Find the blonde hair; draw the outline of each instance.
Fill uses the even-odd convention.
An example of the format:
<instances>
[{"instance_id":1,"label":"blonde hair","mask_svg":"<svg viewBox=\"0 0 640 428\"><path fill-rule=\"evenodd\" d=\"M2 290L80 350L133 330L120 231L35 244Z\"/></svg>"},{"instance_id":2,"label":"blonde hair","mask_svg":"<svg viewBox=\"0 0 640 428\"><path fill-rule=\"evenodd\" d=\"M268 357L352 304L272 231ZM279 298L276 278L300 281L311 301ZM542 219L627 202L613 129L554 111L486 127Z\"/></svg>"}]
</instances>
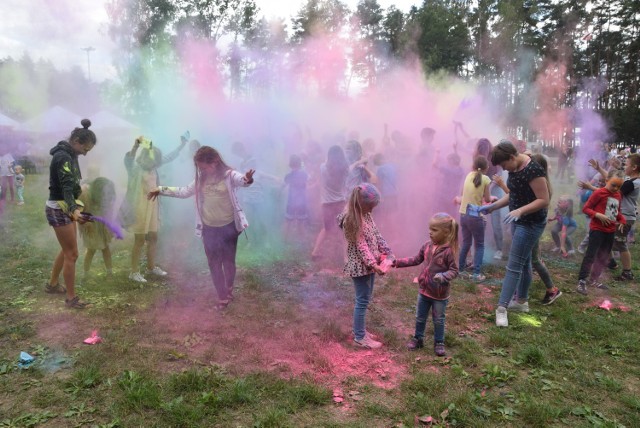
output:
<instances>
[{"instance_id":1,"label":"blonde hair","mask_svg":"<svg viewBox=\"0 0 640 428\"><path fill-rule=\"evenodd\" d=\"M445 212L440 212L433 215L431 221L440 225L447 228L449 233L447 234L445 239L447 244L451 247L452 251L457 255L459 250L458 233L459 227L457 223L453 217L449 214Z\"/></svg>"},{"instance_id":2,"label":"blonde hair","mask_svg":"<svg viewBox=\"0 0 640 428\"><path fill-rule=\"evenodd\" d=\"M369 203L365 202L361 194L362 186L356 186L352 191L348 202L345 208L345 216L342 223L345 237L349 242L355 242L361 232L364 208L373 207L377 206L377 202Z\"/></svg>"}]
</instances>

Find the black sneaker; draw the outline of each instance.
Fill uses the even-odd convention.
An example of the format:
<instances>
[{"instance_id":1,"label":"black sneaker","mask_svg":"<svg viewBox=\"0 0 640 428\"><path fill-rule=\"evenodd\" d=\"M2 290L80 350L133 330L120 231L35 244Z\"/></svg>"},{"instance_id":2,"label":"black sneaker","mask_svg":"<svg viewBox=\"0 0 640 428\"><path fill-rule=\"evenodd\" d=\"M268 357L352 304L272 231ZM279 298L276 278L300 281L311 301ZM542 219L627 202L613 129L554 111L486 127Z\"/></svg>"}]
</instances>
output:
<instances>
[{"instance_id":1,"label":"black sneaker","mask_svg":"<svg viewBox=\"0 0 640 428\"><path fill-rule=\"evenodd\" d=\"M408 350L416 350L424 347L424 342L422 338L418 339L414 337L411 340L407 345Z\"/></svg>"},{"instance_id":2,"label":"black sneaker","mask_svg":"<svg viewBox=\"0 0 640 428\"><path fill-rule=\"evenodd\" d=\"M562 292L557 288L555 288L555 289L551 291L547 291L542 301L542 305L549 305L553 303L556 299L562 295Z\"/></svg>"},{"instance_id":3,"label":"black sneaker","mask_svg":"<svg viewBox=\"0 0 640 428\"><path fill-rule=\"evenodd\" d=\"M634 279L634 276L632 272L631 271L623 270L621 274L613 279L617 280L615 281L630 281Z\"/></svg>"},{"instance_id":4,"label":"black sneaker","mask_svg":"<svg viewBox=\"0 0 640 428\"><path fill-rule=\"evenodd\" d=\"M587 285L586 280L579 280L578 286L576 289L577 292L581 294L586 295L588 294L587 289Z\"/></svg>"},{"instance_id":5,"label":"black sneaker","mask_svg":"<svg viewBox=\"0 0 640 428\"><path fill-rule=\"evenodd\" d=\"M592 287L603 290L608 290L609 288L606 284L599 282L593 279L589 285Z\"/></svg>"},{"instance_id":6,"label":"black sneaker","mask_svg":"<svg viewBox=\"0 0 640 428\"><path fill-rule=\"evenodd\" d=\"M434 346L434 351L436 355L440 357L444 357L446 354L445 347L444 343L440 343L442 342L438 343L435 343Z\"/></svg>"},{"instance_id":7,"label":"black sneaker","mask_svg":"<svg viewBox=\"0 0 640 428\"><path fill-rule=\"evenodd\" d=\"M615 270L618 266L618 265L615 259L611 258L608 263L607 267L611 270Z\"/></svg>"}]
</instances>

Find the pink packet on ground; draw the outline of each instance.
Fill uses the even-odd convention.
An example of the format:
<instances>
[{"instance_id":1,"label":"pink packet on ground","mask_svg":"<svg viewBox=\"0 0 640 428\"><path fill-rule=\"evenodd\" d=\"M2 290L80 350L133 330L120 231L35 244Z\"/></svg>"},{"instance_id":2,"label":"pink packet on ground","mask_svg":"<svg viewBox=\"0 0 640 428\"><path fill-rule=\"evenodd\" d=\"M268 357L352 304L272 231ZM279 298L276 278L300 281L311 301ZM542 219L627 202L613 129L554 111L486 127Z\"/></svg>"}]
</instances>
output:
<instances>
[{"instance_id":1,"label":"pink packet on ground","mask_svg":"<svg viewBox=\"0 0 640 428\"><path fill-rule=\"evenodd\" d=\"M608 300L604 300L599 306L599 308L604 309L609 311L612 307L613 307L611 302Z\"/></svg>"},{"instance_id":2,"label":"pink packet on ground","mask_svg":"<svg viewBox=\"0 0 640 428\"><path fill-rule=\"evenodd\" d=\"M102 340L102 339L99 335L98 337L98 332L97 330L93 330L91 336L83 341L83 343L93 345L100 343Z\"/></svg>"}]
</instances>

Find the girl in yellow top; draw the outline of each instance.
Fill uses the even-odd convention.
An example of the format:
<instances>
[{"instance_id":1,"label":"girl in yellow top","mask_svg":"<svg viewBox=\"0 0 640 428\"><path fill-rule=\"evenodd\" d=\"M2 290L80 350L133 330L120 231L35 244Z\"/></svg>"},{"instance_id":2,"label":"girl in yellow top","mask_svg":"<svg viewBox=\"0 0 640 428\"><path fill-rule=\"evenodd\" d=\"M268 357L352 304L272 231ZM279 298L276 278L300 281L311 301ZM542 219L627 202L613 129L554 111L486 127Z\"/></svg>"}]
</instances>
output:
<instances>
[{"instance_id":1,"label":"girl in yellow top","mask_svg":"<svg viewBox=\"0 0 640 428\"><path fill-rule=\"evenodd\" d=\"M483 156L477 156L474 160L473 165L473 169L466 177L464 181L460 207L460 226L462 234L462 244L459 256L459 268L461 272L465 269L467 256L473 241L474 245L474 254L472 279L477 282L483 281L486 277L480 273L484 254L484 237L486 225L485 217L477 212L477 208L482 205L483 201L488 203L490 199L489 185L491 181L487 175L485 175L488 169L488 160Z\"/></svg>"}]
</instances>

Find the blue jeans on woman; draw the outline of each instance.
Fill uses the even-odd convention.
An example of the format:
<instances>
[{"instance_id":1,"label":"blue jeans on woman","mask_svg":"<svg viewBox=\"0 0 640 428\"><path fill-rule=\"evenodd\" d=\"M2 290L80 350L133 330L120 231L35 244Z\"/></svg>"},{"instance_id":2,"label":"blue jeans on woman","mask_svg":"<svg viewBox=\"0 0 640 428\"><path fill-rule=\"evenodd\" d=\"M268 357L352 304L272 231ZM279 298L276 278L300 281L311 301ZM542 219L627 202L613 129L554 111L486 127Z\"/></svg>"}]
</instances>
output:
<instances>
[{"instance_id":1,"label":"blue jeans on woman","mask_svg":"<svg viewBox=\"0 0 640 428\"><path fill-rule=\"evenodd\" d=\"M436 300L419 293L417 301L416 319L415 332L414 337L417 339L424 339L427 317L431 309L432 318L434 326L434 343L444 343L445 321L445 313L448 300Z\"/></svg>"},{"instance_id":2,"label":"blue jeans on woman","mask_svg":"<svg viewBox=\"0 0 640 428\"><path fill-rule=\"evenodd\" d=\"M474 250L473 273L477 275L480 274L484 252L484 238L486 223L485 219L482 217L477 217L465 214L461 214L460 218L460 222L462 238L462 244L459 256L459 268L462 272L466 266L466 259L472 243L474 243Z\"/></svg>"},{"instance_id":3,"label":"blue jeans on woman","mask_svg":"<svg viewBox=\"0 0 640 428\"><path fill-rule=\"evenodd\" d=\"M360 340L364 338L366 331L365 315L369 303L372 297L374 285L375 273L370 274L358 277L352 277L355 288L355 303L353 317L353 333L356 340Z\"/></svg>"},{"instance_id":4,"label":"blue jeans on woman","mask_svg":"<svg viewBox=\"0 0 640 428\"><path fill-rule=\"evenodd\" d=\"M532 268L531 264L533 248L538 242L546 226L546 219L543 222L530 224L513 223L512 234L512 241L506 268L506 274L502 284L502 288L499 299L498 306L507 307L517 289L517 295L519 300L527 301L529 289L532 279Z\"/></svg>"}]
</instances>

